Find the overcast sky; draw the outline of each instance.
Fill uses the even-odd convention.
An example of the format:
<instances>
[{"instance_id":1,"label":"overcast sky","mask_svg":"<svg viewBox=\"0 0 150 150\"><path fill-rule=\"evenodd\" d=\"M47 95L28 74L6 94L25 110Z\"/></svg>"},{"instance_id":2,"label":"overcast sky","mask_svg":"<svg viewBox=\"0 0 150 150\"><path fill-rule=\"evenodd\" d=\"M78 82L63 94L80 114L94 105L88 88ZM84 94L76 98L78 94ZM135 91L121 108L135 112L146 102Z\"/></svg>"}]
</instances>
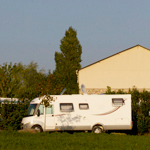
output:
<instances>
[{"instance_id":1,"label":"overcast sky","mask_svg":"<svg viewBox=\"0 0 150 150\"><path fill-rule=\"evenodd\" d=\"M78 39L82 47L82 60L81 64L83 68L88 65L118 52L139 44L150 49L150 0L0 0L0 64L6 63L17 63L21 62L25 65L28 65L31 61L35 62L39 65L39 69L51 70L51 71L55 70L55 64L54 55L56 51L60 53L60 40L65 36L65 32L71 25L77 32Z\"/></svg>"}]
</instances>

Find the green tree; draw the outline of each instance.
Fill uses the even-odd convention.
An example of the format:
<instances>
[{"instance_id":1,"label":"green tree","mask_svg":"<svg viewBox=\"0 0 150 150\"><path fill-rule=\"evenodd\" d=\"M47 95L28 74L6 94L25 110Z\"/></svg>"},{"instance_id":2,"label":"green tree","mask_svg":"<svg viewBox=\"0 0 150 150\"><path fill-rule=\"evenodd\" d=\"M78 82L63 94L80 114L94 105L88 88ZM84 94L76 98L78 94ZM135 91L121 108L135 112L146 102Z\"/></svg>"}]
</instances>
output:
<instances>
[{"instance_id":1,"label":"green tree","mask_svg":"<svg viewBox=\"0 0 150 150\"><path fill-rule=\"evenodd\" d=\"M28 98L29 100L33 100L32 99L41 95L42 95L43 91L43 89L38 86L44 86L39 84L44 82L41 81L44 81L46 77L46 76L43 71L37 71L38 67L37 63L35 63L31 62L29 65L25 66L25 65L23 66L22 77L22 85L19 90L18 96L16 97L23 99Z\"/></svg>"},{"instance_id":2,"label":"green tree","mask_svg":"<svg viewBox=\"0 0 150 150\"><path fill-rule=\"evenodd\" d=\"M72 27L68 27L70 28L65 32L65 36L61 39L61 43L60 48L61 52L56 52L55 54L56 70L54 71L55 85L55 86L57 90L56 94L59 94L62 90L63 88L67 88L66 94L74 94L78 93L79 89L78 88L77 79L76 70L79 70L81 67L80 63L81 61L82 48L79 41L77 37L77 33Z\"/></svg>"},{"instance_id":3,"label":"green tree","mask_svg":"<svg viewBox=\"0 0 150 150\"><path fill-rule=\"evenodd\" d=\"M39 81L41 82L39 82L37 87L36 90L39 91L40 95L54 95L55 93L55 87L53 86L54 78L53 73L52 75L49 71L49 73L43 77L44 78Z\"/></svg>"},{"instance_id":4,"label":"green tree","mask_svg":"<svg viewBox=\"0 0 150 150\"><path fill-rule=\"evenodd\" d=\"M18 91L18 90L21 86L21 74L19 74L23 71L23 67L21 63L12 65L12 63L9 64L5 63L0 67L0 97L15 97Z\"/></svg>"},{"instance_id":5,"label":"green tree","mask_svg":"<svg viewBox=\"0 0 150 150\"><path fill-rule=\"evenodd\" d=\"M5 63L4 64L0 66L0 97L5 97L14 98L12 97L18 98L23 100L23 99L27 98L30 100L32 100L34 98L44 94L46 94L49 92L46 92L46 88L41 88L43 87L47 87L48 89L47 84L48 76L42 71L37 71L38 67L37 63L34 63L32 62L28 65L23 65L20 63L12 65L12 63L9 64Z\"/></svg>"}]
</instances>

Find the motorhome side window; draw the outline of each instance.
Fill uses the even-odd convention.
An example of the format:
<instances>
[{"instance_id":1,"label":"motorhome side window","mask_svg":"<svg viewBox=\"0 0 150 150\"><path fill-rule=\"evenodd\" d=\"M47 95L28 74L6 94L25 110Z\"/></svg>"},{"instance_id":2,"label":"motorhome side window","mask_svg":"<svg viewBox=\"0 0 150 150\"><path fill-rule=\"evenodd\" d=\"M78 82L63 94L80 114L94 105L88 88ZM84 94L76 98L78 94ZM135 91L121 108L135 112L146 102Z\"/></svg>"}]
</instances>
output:
<instances>
[{"instance_id":1,"label":"motorhome side window","mask_svg":"<svg viewBox=\"0 0 150 150\"><path fill-rule=\"evenodd\" d=\"M89 105L86 103L80 103L79 106L80 111L81 110L85 110L89 109Z\"/></svg>"},{"instance_id":2,"label":"motorhome side window","mask_svg":"<svg viewBox=\"0 0 150 150\"><path fill-rule=\"evenodd\" d=\"M113 98L112 101L112 105L115 106L123 106L124 104L124 100L121 98Z\"/></svg>"},{"instance_id":3,"label":"motorhome side window","mask_svg":"<svg viewBox=\"0 0 150 150\"><path fill-rule=\"evenodd\" d=\"M44 113L43 104L40 104L38 109L40 110L40 115L43 115Z\"/></svg>"},{"instance_id":4,"label":"motorhome side window","mask_svg":"<svg viewBox=\"0 0 150 150\"><path fill-rule=\"evenodd\" d=\"M51 106L46 107L46 114L53 114L53 105Z\"/></svg>"},{"instance_id":5,"label":"motorhome side window","mask_svg":"<svg viewBox=\"0 0 150 150\"><path fill-rule=\"evenodd\" d=\"M63 112L70 112L74 111L74 108L72 103L60 103L60 111Z\"/></svg>"}]
</instances>

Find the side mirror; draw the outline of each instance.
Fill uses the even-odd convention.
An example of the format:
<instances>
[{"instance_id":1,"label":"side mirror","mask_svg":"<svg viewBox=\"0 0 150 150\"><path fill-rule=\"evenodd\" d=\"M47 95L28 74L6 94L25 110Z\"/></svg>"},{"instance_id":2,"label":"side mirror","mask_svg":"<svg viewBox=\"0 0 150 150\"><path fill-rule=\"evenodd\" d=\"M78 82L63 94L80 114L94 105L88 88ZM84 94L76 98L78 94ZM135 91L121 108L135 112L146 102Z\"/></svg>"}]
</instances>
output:
<instances>
[{"instance_id":1,"label":"side mirror","mask_svg":"<svg viewBox=\"0 0 150 150\"><path fill-rule=\"evenodd\" d=\"M37 113L38 118L40 115L40 110L38 108Z\"/></svg>"}]
</instances>

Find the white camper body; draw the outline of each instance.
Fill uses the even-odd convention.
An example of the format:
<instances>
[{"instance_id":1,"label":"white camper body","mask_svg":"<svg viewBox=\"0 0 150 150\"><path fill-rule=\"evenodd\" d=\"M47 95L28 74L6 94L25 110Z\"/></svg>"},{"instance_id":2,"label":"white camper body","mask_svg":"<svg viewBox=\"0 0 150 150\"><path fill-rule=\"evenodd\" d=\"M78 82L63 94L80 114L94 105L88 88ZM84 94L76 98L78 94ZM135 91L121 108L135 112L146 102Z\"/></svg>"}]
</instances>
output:
<instances>
[{"instance_id":1,"label":"white camper body","mask_svg":"<svg viewBox=\"0 0 150 150\"><path fill-rule=\"evenodd\" d=\"M41 131L63 131L67 130L80 131L80 130L85 131L91 131L99 133L105 130L132 130L132 125L131 102L131 95L127 94L122 94L120 95L51 95L55 100L50 107L45 107L42 103L41 105L42 98L36 98L31 101L29 109L28 116L22 119L22 129L29 128L33 128L37 129Z\"/></svg>"}]
</instances>

